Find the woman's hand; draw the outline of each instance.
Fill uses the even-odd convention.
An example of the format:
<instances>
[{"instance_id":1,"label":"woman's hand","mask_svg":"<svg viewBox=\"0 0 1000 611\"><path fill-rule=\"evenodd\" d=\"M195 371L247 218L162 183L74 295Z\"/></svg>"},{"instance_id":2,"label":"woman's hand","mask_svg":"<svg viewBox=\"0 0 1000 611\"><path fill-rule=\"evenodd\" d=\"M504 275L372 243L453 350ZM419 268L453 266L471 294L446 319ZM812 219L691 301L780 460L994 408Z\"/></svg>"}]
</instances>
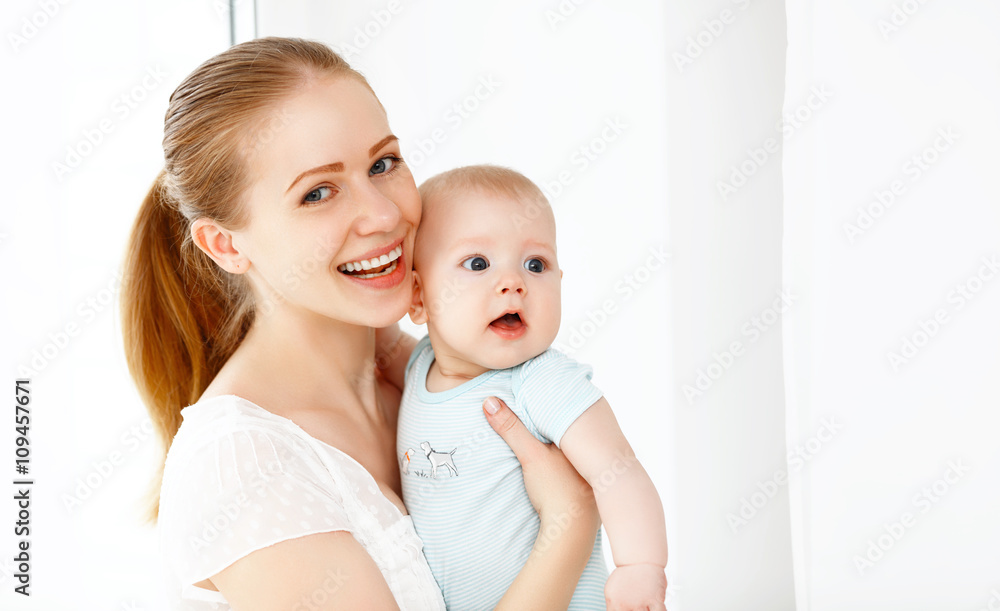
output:
<instances>
[{"instance_id":1,"label":"woman's hand","mask_svg":"<svg viewBox=\"0 0 1000 611\"><path fill-rule=\"evenodd\" d=\"M527 563L501 600L497 609L566 609L592 552L600 520L592 489L554 444L545 444L534 438L516 415L499 399L490 396L484 403L484 412L489 423L511 448L521 464L526 491L541 520L538 536Z\"/></svg>"},{"instance_id":2,"label":"woman's hand","mask_svg":"<svg viewBox=\"0 0 1000 611\"><path fill-rule=\"evenodd\" d=\"M488 422L512 449L522 466L525 486L530 500L543 521L548 519L557 520L562 516L577 514L591 525L595 533L600 522L592 489L555 445L542 443L531 434L520 420L502 401L495 397L488 397L484 403L484 409ZM492 405L496 413L489 413Z\"/></svg>"}]
</instances>

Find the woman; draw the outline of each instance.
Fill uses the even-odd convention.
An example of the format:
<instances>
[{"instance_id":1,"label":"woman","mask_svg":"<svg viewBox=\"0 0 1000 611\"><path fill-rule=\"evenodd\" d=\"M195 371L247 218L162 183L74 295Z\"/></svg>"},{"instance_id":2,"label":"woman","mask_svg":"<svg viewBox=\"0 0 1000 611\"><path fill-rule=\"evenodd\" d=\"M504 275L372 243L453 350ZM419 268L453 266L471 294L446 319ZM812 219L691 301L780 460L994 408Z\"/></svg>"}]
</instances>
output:
<instances>
[{"instance_id":1,"label":"woman","mask_svg":"<svg viewBox=\"0 0 1000 611\"><path fill-rule=\"evenodd\" d=\"M238 45L200 65L172 94L165 121L165 167L142 205L131 238L122 289L124 337L130 369L168 451L159 502L160 537L180 595L189 609L341 609L444 608L402 502L394 432L404 365L415 342L395 327L411 300L411 257L415 230L420 220L420 199L382 107L363 77L322 44L296 39L267 38ZM502 608L566 608L590 552L598 522L592 494L556 449L541 445L503 405L495 414L484 413L522 461L527 488L541 516L540 543L500 604Z\"/></svg>"}]
</instances>

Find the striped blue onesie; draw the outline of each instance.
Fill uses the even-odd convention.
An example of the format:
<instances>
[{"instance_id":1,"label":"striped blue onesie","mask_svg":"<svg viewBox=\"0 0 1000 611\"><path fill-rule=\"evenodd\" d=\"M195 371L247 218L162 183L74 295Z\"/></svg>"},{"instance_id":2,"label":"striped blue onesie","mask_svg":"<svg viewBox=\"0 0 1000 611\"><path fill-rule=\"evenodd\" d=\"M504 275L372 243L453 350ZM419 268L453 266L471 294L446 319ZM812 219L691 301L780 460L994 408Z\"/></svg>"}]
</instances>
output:
<instances>
[{"instance_id":1,"label":"striped blue onesie","mask_svg":"<svg viewBox=\"0 0 1000 611\"><path fill-rule=\"evenodd\" d=\"M429 392L426 388L427 373L435 357L427 336L416 345L407 365L405 387L399 410L397 441L404 501L423 544L424 553L450 611L476 611L494 608L526 562L539 530L539 519L525 491L520 463L504 440L492 430L482 411L482 402L488 395L503 399L538 440L558 444L571 423L603 395L590 381L592 369L552 349L513 368L489 371L445 392ZM570 610L604 610L604 587L608 577L600 531L590 558L571 601Z\"/></svg>"}]
</instances>

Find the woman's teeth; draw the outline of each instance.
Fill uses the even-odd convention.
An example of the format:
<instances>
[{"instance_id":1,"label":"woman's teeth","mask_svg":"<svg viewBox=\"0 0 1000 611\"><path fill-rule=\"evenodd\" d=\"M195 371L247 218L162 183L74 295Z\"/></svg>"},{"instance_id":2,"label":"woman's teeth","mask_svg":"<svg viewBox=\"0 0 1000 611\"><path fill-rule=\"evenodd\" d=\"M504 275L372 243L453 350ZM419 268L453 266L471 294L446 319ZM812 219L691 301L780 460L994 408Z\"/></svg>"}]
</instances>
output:
<instances>
[{"instance_id":1,"label":"woman's teeth","mask_svg":"<svg viewBox=\"0 0 1000 611\"><path fill-rule=\"evenodd\" d=\"M402 253L402 246L400 245L388 253L368 260L358 261L346 263L337 267L338 271L360 278L371 278L386 275L393 272L396 267L396 262ZM369 273L357 273L359 272L371 272Z\"/></svg>"}]
</instances>

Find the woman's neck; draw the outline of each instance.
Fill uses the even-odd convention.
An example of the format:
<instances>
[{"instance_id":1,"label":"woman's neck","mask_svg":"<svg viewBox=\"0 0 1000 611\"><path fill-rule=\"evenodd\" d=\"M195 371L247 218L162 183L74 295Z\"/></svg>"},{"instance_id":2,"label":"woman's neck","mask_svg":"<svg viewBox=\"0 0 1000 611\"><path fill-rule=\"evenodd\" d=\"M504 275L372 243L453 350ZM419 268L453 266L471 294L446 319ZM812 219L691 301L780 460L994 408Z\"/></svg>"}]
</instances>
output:
<instances>
[{"instance_id":1,"label":"woman's neck","mask_svg":"<svg viewBox=\"0 0 1000 611\"><path fill-rule=\"evenodd\" d=\"M316 313L286 306L259 315L231 360L235 366L229 377L238 384L259 389L257 393L269 395L275 392L294 395L294 402L315 407L344 407L360 403L366 411L377 414L378 406L374 373L375 333L373 328L344 323ZM353 395L356 400L349 400L345 393Z\"/></svg>"}]
</instances>

